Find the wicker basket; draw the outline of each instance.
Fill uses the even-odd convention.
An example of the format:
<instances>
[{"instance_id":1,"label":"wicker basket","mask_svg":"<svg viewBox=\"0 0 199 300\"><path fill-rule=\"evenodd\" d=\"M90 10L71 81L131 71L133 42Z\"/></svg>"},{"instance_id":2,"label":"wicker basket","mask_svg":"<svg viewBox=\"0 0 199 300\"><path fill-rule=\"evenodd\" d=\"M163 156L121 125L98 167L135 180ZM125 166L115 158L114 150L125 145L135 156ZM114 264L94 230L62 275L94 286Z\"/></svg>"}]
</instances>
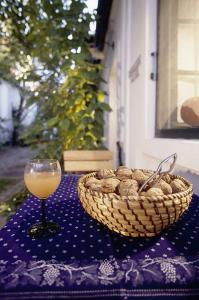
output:
<instances>
[{"instance_id":1,"label":"wicker basket","mask_svg":"<svg viewBox=\"0 0 199 300\"><path fill-rule=\"evenodd\" d=\"M151 237L157 235L164 229L175 222L182 215L185 210L187 210L193 195L192 184L182 177L170 174L169 174L163 179L168 182L176 178L180 179L185 183L187 187L186 191L162 196L153 196L149 197L143 196L121 196L114 194L109 194L93 191L85 187L84 182L90 177L95 177L97 173L90 173L90 174L83 176L79 179L78 188L79 197L82 204L87 213L100 222L107 226L109 229L126 236L139 237ZM152 173L151 171L145 170L141 170L146 174Z\"/></svg>"}]
</instances>

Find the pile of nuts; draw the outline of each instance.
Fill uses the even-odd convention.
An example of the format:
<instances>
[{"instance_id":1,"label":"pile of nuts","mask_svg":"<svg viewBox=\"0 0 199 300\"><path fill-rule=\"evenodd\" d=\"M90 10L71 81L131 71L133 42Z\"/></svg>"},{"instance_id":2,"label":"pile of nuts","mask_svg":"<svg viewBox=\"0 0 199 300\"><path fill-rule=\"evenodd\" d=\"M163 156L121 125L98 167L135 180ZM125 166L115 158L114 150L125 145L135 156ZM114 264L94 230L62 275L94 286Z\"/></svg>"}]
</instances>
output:
<instances>
[{"instance_id":1,"label":"pile of nuts","mask_svg":"<svg viewBox=\"0 0 199 300\"><path fill-rule=\"evenodd\" d=\"M152 173L145 173L141 170L136 170L134 171L125 166L120 166L116 171L108 169L102 169L98 171L96 177L89 177L84 185L91 190L106 193L115 193L121 196L138 196L138 190L151 174ZM181 192L186 190L187 186L179 179L171 180L169 176L165 177L165 180L161 179L159 183L155 185L155 187L149 185L146 190L143 191L139 194L142 196L158 196Z\"/></svg>"}]
</instances>

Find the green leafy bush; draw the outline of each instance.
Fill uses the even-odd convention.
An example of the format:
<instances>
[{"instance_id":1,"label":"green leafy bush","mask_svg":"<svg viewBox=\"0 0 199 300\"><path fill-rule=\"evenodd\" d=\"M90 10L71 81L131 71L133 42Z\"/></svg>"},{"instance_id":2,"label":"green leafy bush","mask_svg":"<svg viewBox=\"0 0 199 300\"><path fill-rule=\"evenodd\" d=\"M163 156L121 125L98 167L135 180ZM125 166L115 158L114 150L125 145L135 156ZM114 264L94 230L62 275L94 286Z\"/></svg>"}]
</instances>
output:
<instances>
[{"instance_id":1,"label":"green leafy bush","mask_svg":"<svg viewBox=\"0 0 199 300\"><path fill-rule=\"evenodd\" d=\"M5 217L7 221L14 215L16 211L26 199L28 195L28 191L25 189L22 190L14 195L8 200L5 202L0 203L0 217Z\"/></svg>"},{"instance_id":2,"label":"green leafy bush","mask_svg":"<svg viewBox=\"0 0 199 300\"><path fill-rule=\"evenodd\" d=\"M48 1L44 0L32 1L4 0L1 4L0 16L1 42L0 50L4 50L0 56L0 76L19 86L26 100L26 106L37 110L35 120L23 135L23 139L28 143L40 149L40 156L60 159L64 149L98 149L103 147L103 113L111 109L105 101L105 93L98 88L102 80L100 73L102 66L98 63L94 62L89 50L89 25L96 17L87 12L85 2L80 0L66 1Z\"/></svg>"}]
</instances>

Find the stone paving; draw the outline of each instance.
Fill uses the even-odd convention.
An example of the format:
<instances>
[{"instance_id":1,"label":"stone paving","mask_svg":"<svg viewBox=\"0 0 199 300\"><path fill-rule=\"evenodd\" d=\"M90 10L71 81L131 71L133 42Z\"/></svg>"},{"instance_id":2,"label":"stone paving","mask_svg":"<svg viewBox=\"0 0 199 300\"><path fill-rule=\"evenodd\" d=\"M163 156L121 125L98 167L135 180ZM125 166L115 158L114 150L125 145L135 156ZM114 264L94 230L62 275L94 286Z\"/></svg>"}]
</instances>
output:
<instances>
[{"instance_id":1,"label":"stone paving","mask_svg":"<svg viewBox=\"0 0 199 300\"><path fill-rule=\"evenodd\" d=\"M27 161L35 156L35 151L32 151L30 148L26 147L2 147L0 151L0 178L10 178L15 179L15 184L7 186L7 187L4 191L0 193L0 202L8 200L11 196L19 191L20 191L24 184L23 181L23 175L24 167Z\"/></svg>"},{"instance_id":2,"label":"stone paving","mask_svg":"<svg viewBox=\"0 0 199 300\"><path fill-rule=\"evenodd\" d=\"M23 178L23 174L25 165L28 160L34 157L36 152L27 147L3 147L0 149L0 180L2 179L1 178L5 178L14 179L14 184L10 185L7 186L5 190L0 193L0 202L5 202L5 201L10 199L14 194L18 192L22 189L24 185ZM0 219L0 228L2 228L5 224L7 222L6 217L1 216Z\"/></svg>"}]
</instances>

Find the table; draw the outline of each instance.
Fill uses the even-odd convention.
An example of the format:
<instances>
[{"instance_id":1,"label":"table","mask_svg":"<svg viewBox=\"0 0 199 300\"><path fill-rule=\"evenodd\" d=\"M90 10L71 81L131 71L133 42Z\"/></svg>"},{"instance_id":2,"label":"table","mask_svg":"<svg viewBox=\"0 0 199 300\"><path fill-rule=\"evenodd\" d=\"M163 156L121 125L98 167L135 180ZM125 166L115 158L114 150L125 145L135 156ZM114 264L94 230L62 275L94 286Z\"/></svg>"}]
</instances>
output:
<instances>
[{"instance_id":1,"label":"table","mask_svg":"<svg viewBox=\"0 0 199 300\"><path fill-rule=\"evenodd\" d=\"M194 195L188 211L182 216L180 220L160 235L152 238L129 238L110 231L103 225L95 221L84 211L78 198L77 189L78 176L64 176L57 192L47 200L47 216L50 220L59 222L61 226L61 232L54 236L40 240L32 239L27 235L27 229L34 223L40 221L41 216L40 201L31 195L14 216L0 232L0 299L4 300L23 299L155 299L199 299L199 244L198 240L199 218L199 197Z\"/></svg>"}]
</instances>

